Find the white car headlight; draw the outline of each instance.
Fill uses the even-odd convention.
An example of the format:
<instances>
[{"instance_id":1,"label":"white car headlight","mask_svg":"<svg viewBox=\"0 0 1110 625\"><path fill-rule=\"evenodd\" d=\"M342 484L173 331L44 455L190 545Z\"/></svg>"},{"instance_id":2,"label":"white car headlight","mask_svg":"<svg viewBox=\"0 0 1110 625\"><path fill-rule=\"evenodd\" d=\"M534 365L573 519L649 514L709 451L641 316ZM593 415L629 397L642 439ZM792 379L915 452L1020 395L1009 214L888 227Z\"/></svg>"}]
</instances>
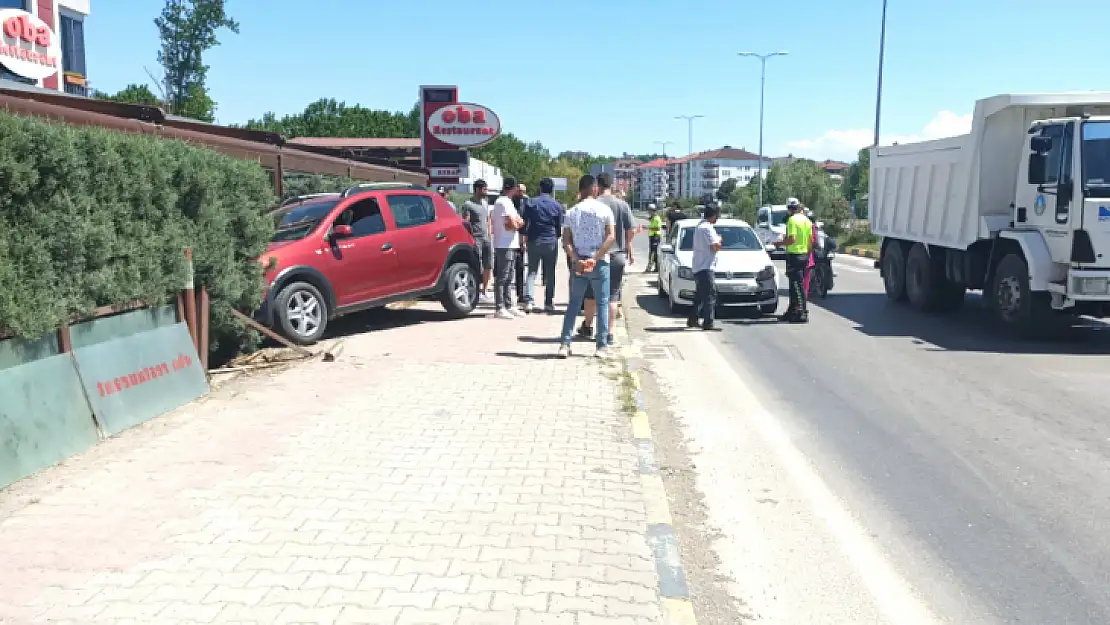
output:
<instances>
[{"instance_id":1,"label":"white car headlight","mask_svg":"<svg viewBox=\"0 0 1110 625\"><path fill-rule=\"evenodd\" d=\"M757 280L769 280L775 278L775 271L773 266L767 266L757 274Z\"/></svg>"},{"instance_id":2,"label":"white car headlight","mask_svg":"<svg viewBox=\"0 0 1110 625\"><path fill-rule=\"evenodd\" d=\"M694 275L691 269L686 267L678 267L678 275L681 279L690 280L694 280Z\"/></svg>"}]
</instances>

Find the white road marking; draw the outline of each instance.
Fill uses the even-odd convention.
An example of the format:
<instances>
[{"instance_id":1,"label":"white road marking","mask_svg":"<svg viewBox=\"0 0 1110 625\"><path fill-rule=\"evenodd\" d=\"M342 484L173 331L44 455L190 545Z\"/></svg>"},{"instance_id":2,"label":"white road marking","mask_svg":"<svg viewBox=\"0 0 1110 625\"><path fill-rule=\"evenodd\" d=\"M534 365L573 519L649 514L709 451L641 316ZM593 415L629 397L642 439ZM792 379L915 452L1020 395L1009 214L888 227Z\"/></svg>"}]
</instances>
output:
<instances>
[{"instance_id":1,"label":"white road marking","mask_svg":"<svg viewBox=\"0 0 1110 625\"><path fill-rule=\"evenodd\" d=\"M728 393L737 404L748 407L741 414L754 428L785 470L798 492L806 501L814 516L824 521L827 530L844 556L848 559L888 622L909 625L929 625L942 623L923 602L881 553L873 540L824 481L799 449L794 445L779 419L765 409L743 380L703 333L688 338L701 344L696 347L700 364L708 364L711 370L730 373L734 379Z\"/></svg>"}]
</instances>

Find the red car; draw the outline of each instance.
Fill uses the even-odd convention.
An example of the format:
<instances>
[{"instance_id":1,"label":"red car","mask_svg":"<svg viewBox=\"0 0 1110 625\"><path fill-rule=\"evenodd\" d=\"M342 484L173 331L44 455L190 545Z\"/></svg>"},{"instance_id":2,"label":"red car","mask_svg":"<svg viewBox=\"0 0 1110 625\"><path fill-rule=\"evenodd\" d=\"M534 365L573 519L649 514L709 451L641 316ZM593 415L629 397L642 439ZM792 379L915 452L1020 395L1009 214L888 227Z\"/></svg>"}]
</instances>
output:
<instances>
[{"instance_id":1,"label":"red car","mask_svg":"<svg viewBox=\"0 0 1110 625\"><path fill-rule=\"evenodd\" d=\"M322 338L329 319L397 301L437 297L451 317L465 317L476 307L480 263L473 238L446 200L420 186L401 183L373 183L354 186L341 193L319 194L291 199L272 212L278 228L265 254L258 260L266 266L267 293L255 318L299 344L310 344Z\"/></svg>"}]
</instances>

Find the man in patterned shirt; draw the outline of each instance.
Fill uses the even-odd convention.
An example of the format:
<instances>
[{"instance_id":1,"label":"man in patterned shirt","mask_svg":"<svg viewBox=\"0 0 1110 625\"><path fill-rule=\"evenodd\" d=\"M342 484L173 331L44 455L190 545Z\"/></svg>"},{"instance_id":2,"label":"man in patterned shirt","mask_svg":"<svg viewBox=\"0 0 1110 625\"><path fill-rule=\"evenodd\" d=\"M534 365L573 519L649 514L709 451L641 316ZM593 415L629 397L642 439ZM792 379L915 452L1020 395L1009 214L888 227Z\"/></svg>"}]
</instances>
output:
<instances>
[{"instance_id":1,"label":"man in patterned shirt","mask_svg":"<svg viewBox=\"0 0 1110 625\"><path fill-rule=\"evenodd\" d=\"M582 307L587 286L591 287L597 300L597 314L596 355L599 359L608 357L607 339L609 323L609 306L610 278L609 251L615 241L615 220L612 210L605 204L597 200L598 189L596 179L590 175L583 175L579 182L579 189L582 200L568 211L563 221L563 244L572 266L571 291L560 338L559 357L566 358L571 355L572 334L578 313Z\"/></svg>"}]
</instances>

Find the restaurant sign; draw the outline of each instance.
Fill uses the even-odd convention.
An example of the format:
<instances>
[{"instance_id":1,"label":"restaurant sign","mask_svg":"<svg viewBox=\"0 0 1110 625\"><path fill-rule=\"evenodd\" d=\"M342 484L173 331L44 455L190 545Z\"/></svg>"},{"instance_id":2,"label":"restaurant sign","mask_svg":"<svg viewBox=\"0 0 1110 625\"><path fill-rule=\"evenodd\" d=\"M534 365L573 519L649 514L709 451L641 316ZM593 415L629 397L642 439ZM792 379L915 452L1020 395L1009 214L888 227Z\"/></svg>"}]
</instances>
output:
<instances>
[{"instance_id":1,"label":"restaurant sign","mask_svg":"<svg viewBox=\"0 0 1110 625\"><path fill-rule=\"evenodd\" d=\"M62 52L59 39L48 24L32 13L15 9L2 9L0 13L0 63L12 73L34 80L40 80L56 74L60 70Z\"/></svg>"}]
</instances>

